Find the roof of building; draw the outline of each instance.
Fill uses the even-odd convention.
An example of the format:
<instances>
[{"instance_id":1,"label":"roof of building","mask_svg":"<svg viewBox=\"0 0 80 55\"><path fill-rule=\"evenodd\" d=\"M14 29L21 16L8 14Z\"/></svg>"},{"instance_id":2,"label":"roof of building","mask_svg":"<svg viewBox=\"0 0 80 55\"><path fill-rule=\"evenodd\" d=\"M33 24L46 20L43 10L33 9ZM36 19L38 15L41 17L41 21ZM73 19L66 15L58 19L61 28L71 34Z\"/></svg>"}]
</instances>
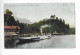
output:
<instances>
[{"instance_id":1,"label":"roof of building","mask_svg":"<svg viewBox=\"0 0 80 55\"><path fill-rule=\"evenodd\" d=\"M16 29L16 28L20 29L20 27L18 26L4 26L4 29Z\"/></svg>"}]
</instances>

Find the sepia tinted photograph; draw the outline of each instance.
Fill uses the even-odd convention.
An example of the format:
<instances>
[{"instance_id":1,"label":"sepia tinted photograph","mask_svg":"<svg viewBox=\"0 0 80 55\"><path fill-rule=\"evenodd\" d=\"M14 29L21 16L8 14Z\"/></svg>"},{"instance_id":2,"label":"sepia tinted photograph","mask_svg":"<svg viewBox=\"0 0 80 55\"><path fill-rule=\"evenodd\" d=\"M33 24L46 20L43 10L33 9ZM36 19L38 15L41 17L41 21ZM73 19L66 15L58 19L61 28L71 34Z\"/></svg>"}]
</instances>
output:
<instances>
[{"instance_id":1,"label":"sepia tinted photograph","mask_svg":"<svg viewBox=\"0 0 80 55\"><path fill-rule=\"evenodd\" d=\"M9 49L37 49L35 48L40 49L45 49L50 48L48 49L57 48L75 48L76 46L76 42L75 38L76 40L75 31L75 18L76 20L75 15L75 3L7 3L5 4L4 5L4 48Z\"/></svg>"}]
</instances>

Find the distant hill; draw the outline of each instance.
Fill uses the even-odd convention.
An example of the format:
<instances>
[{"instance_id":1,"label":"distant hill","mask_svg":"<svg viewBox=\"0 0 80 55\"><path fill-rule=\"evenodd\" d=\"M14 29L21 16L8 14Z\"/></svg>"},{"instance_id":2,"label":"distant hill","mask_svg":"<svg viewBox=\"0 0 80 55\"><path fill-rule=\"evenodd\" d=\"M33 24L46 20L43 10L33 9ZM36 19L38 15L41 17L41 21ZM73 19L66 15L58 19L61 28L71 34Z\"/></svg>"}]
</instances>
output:
<instances>
[{"instance_id":1,"label":"distant hill","mask_svg":"<svg viewBox=\"0 0 80 55\"><path fill-rule=\"evenodd\" d=\"M33 23L29 20L25 18L22 19L22 18L13 17L16 19L14 20L19 20L20 23L26 23L31 24Z\"/></svg>"}]
</instances>

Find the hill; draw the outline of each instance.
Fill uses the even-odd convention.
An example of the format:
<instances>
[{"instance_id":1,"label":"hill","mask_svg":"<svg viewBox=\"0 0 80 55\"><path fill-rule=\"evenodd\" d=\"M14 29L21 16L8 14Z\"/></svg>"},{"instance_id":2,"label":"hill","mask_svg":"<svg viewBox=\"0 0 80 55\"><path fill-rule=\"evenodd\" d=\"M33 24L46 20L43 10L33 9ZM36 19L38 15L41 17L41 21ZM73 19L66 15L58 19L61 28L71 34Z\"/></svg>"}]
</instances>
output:
<instances>
[{"instance_id":1,"label":"hill","mask_svg":"<svg viewBox=\"0 0 80 55\"><path fill-rule=\"evenodd\" d=\"M20 23L23 23L32 24L32 22L26 18L22 18L14 17L15 20L19 20Z\"/></svg>"}]
</instances>

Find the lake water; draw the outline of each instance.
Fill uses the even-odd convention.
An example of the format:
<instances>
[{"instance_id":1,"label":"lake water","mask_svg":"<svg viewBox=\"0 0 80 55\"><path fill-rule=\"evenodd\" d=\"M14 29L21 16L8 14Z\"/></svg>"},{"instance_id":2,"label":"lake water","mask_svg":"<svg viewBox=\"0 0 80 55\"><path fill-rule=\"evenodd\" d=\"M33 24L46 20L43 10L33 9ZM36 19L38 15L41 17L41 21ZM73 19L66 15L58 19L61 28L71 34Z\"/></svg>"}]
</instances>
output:
<instances>
[{"instance_id":1,"label":"lake water","mask_svg":"<svg viewBox=\"0 0 80 55\"><path fill-rule=\"evenodd\" d=\"M49 39L47 39L34 42L21 44L16 44L18 45L14 48L24 49L31 48L75 48L76 47L75 40L75 35L54 35Z\"/></svg>"}]
</instances>

